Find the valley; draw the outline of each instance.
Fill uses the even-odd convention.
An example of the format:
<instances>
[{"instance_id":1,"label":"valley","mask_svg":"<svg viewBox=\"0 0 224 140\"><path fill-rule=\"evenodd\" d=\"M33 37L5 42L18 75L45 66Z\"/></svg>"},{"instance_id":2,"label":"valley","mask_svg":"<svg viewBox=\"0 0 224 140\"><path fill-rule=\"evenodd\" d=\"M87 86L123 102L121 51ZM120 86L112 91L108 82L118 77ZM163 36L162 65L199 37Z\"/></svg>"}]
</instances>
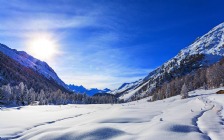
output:
<instances>
[{"instance_id":1,"label":"valley","mask_svg":"<svg viewBox=\"0 0 224 140\"><path fill-rule=\"evenodd\" d=\"M171 1L135 0L53 0L10 0L0 0L0 107L0 140L224 140L224 15L223 0L206 1L202 0Z\"/></svg>"}]
</instances>

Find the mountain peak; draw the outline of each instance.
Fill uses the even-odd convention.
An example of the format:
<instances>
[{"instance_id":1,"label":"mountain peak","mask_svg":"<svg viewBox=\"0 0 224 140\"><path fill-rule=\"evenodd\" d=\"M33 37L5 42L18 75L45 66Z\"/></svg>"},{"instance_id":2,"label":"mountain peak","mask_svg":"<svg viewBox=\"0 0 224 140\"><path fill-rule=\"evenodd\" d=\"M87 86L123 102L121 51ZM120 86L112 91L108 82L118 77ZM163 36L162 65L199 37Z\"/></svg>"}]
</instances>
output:
<instances>
[{"instance_id":1,"label":"mountain peak","mask_svg":"<svg viewBox=\"0 0 224 140\"><path fill-rule=\"evenodd\" d=\"M201 37L196 39L192 44L183 49L172 59L167 62L168 63L170 63L174 59L178 60L178 63L180 63L180 61L184 59L188 56L194 55L201 54L205 55L205 60L206 58L207 63L211 64L217 61L217 60L221 60L219 59L224 56L224 23L222 23L220 24Z\"/></svg>"},{"instance_id":2,"label":"mountain peak","mask_svg":"<svg viewBox=\"0 0 224 140\"><path fill-rule=\"evenodd\" d=\"M221 23L213 28L212 29L211 31L218 30L223 30L224 32L224 22Z\"/></svg>"},{"instance_id":3,"label":"mountain peak","mask_svg":"<svg viewBox=\"0 0 224 140\"><path fill-rule=\"evenodd\" d=\"M224 56L224 23L222 23L220 24L201 37L197 39L194 43L189 46L181 51L181 53L192 54L197 54L195 53L202 54L206 54L219 55Z\"/></svg>"}]
</instances>

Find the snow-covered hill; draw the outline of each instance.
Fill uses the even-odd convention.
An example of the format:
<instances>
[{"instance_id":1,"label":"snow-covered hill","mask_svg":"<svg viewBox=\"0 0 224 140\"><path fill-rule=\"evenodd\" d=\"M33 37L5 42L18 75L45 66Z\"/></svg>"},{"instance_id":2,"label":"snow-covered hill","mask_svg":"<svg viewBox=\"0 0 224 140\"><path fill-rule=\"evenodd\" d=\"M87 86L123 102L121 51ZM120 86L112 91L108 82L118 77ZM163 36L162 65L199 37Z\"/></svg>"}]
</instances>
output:
<instances>
[{"instance_id":1,"label":"snow-covered hill","mask_svg":"<svg viewBox=\"0 0 224 140\"><path fill-rule=\"evenodd\" d=\"M106 88L102 90L100 89L94 88L88 89L82 86L83 85L77 86L73 84L69 84L71 85L68 85L68 88L76 93L85 93L90 96L91 96L97 93L109 93L112 91L110 89Z\"/></svg>"},{"instance_id":2,"label":"snow-covered hill","mask_svg":"<svg viewBox=\"0 0 224 140\"><path fill-rule=\"evenodd\" d=\"M131 139L164 140L224 140L224 117L224 95L214 93L217 91L224 88L219 89L205 90L198 90L190 92L190 97L186 99L180 99L180 95L169 98L153 102L148 102L150 97L137 101L121 104L116 104L112 105L108 104L100 105L71 105L55 106L51 105L41 106L29 106L10 108L6 108L2 107L0 110L0 137L4 139L46 139L50 140L57 139L92 139L106 139L127 140Z\"/></svg>"},{"instance_id":3,"label":"snow-covered hill","mask_svg":"<svg viewBox=\"0 0 224 140\"><path fill-rule=\"evenodd\" d=\"M150 92L155 86L159 84L159 85L172 79L176 77L184 75L191 72L192 71L199 68L208 66L218 61L222 58L224 57L224 23L221 23L221 24L215 27L207 33L201 37L197 39L194 43L183 49L174 57L156 69L154 71L150 72L148 76L144 78L142 82L128 87L130 90L123 92L118 91L120 90L115 90L114 94L115 94L119 95L120 99L123 99L127 101L134 95L137 94L142 94L143 97L146 92L150 93Z\"/></svg>"},{"instance_id":4,"label":"snow-covered hill","mask_svg":"<svg viewBox=\"0 0 224 140\"><path fill-rule=\"evenodd\" d=\"M0 51L11 58L19 63L24 66L33 70L37 72L45 77L50 80L53 79L58 85L62 86L66 89L68 89L67 85L61 80L50 66L45 62L39 60L35 58L23 51L18 51L14 49L11 49L5 45L1 44L0 45Z\"/></svg>"}]
</instances>

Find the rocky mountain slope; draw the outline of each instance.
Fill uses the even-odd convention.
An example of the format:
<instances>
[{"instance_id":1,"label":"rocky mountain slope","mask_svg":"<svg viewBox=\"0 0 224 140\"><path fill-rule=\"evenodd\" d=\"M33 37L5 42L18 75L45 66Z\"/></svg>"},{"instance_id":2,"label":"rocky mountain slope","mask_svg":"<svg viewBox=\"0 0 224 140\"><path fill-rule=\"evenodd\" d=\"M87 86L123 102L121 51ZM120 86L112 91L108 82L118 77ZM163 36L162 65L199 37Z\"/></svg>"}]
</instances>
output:
<instances>
[{"instance_id":1,"label":"rocky mountain slope","mask_svg":"<svg viewBox=\"0 0 224 140\"><path fill-rule=\"evenodd\" d=\"M1 65L0 72L0 85L11 83L9 84L18 84L18 82L23 82L31 87L38 87L46 89L48 88L51 89L60 89L63 91L69 91L69 90L66 84L61 80L50 66L45 62L43 62L31 56L25 52L12 49L2 44L0 44L0 60L1 58L0 65Z\"/></svg>"},{"instance_id":2,"label":"rocky mountain slope","mask_svg":"<svg viewBox=\"0 0 224 140\"><path fill-rule=\"evenodd\" d=\"M136 83L129 87L129 90L119 91L118 89L115 95L118 95L119 99L123 99L127 101L133 96L139 94L137 95L144 96L145 93L149 94L156 87L161 85L166 82L168 82L172 79L176 77L180 77L200 68L209 66L220 60L224 57L224 23L222 23L217 26L201 37L197 38L192 44L187 47L183 49L174 57L153 71L149 73L149 75L143 79L141 83Z\"/></svg>"}]
</instances>

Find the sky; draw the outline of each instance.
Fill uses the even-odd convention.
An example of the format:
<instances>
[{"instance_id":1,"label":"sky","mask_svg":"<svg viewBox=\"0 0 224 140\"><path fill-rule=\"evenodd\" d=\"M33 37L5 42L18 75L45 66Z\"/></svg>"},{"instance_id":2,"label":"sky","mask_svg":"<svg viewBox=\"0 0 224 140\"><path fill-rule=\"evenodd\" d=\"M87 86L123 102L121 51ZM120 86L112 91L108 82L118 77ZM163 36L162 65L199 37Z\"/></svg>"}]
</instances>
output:
<instances>
[{"instance_id":1,"label":"sky","mask_svg":"<svg viewBox=\"0 0 224 140\"><path fill-rule=\"evenodd\" d=\"M173 57L183 48L191 44L197 37L201 36L220 23L224 22L224 1L222 0L118 0L23 0L0 0L0 43L4 44L11 48L26 52L43 61L46 61L66 84L82 85L88 88L109 88L114 89L119 87L122 83L133 82L148 75L148 73ZM50 42L54 50L42 57L38 56L35 52L36 51L41 55L45 54L47 48L32 49L40 44L37 43L38 38L43 38Z\"/></svg>"}]
</instances>

